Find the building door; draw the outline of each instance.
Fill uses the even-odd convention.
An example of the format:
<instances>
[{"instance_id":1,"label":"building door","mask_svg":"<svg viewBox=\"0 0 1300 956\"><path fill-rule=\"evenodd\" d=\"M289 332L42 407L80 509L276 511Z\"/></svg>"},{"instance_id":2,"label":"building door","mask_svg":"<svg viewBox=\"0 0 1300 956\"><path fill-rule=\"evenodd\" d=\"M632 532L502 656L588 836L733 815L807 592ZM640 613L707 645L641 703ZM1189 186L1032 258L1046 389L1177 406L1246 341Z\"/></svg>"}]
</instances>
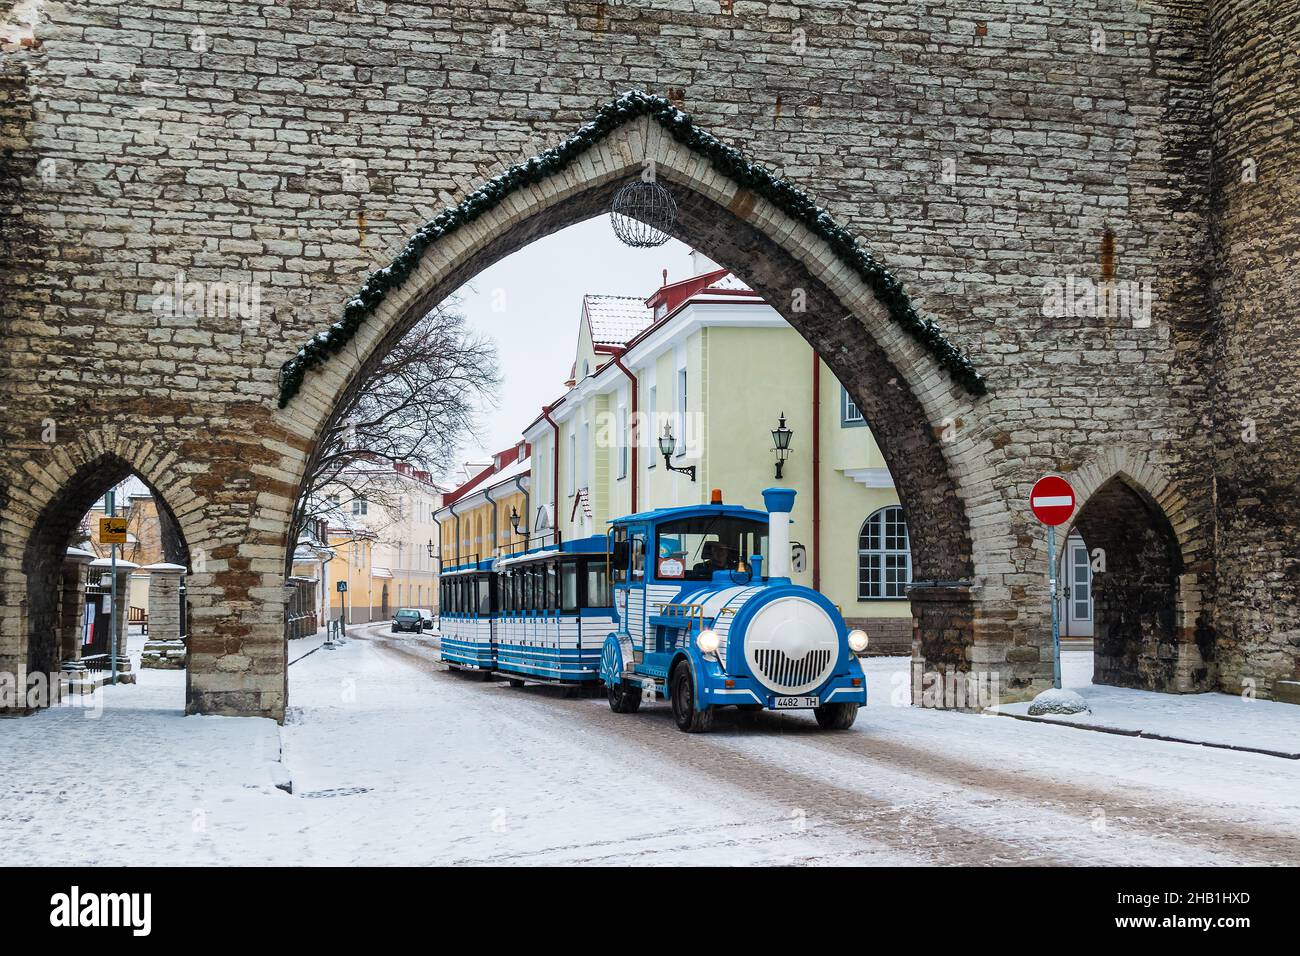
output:
<instances>
[{"instance_id":1,"label":"building door","mask_svg":"<svg viewBox=\"0 0 1300 956\"><path fill-rule=\"evenodd\" d=\"M1093 607L1091 595L1092 572L1090 554L1081 536L1071 535L1067 542L1063 565L1062 611L1063 635L1073 637L1093 637Z\"/></svg>"}]
</instances>

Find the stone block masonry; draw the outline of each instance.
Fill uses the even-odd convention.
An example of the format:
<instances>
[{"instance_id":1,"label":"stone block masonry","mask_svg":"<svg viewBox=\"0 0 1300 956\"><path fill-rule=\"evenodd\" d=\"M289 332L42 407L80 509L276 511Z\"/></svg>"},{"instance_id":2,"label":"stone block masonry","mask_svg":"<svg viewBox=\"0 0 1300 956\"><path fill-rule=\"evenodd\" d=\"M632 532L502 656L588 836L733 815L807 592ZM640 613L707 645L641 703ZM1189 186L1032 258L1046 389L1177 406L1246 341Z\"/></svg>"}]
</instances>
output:
<instances>
[{"instance_id":1,"label":"stone block masonry","mask_svg":"<svg viewBox=\"0 0 1300 956\"><path fill-rule=\"evenodd\" d=\"M823 354L871 421L906 506L920 582L912 651L920 670L998 670L1003 693L1030 694L1050 680L1044 534L1025 506L1029 486L1045 471L1071 475L1091 494L1120 481L1154 517L1166 578L1143 591L1167 635L1148 655L1142 678L1263 694L1298 674L1300 585L1294 464L1300 418L1296 337L1297 77L1298 14L1251 0L1082 0L972 0L957 10L902 2L536 3L107 2L43 3L28 43L7 23L0 71L0 298L0 670L49 657L58 632L57 577L72 525L112 480L137 472L165 503L189 558L189 710L282 717L286 703L284 617L289 515L303 472L341 391L417 313L523 243L606 208L609 190L654 158L682 206L682 237L750 279ZM280 409L280 366L339 317L369 271L386 265L415 229L504 168L566 138L620 93L633 87L669 98L704 129L802 188L897 277L917 308L969 355L989 387L982 398L965 393L812 232L643 118L422 254L414 276ZM1149 310L1116 307L1108 283L1150 291ZM1062 288L1074 289L1068 308L1044 308ZM786 308L796 287L808 292L806 312Z\"/></svg>"}]
</instances>

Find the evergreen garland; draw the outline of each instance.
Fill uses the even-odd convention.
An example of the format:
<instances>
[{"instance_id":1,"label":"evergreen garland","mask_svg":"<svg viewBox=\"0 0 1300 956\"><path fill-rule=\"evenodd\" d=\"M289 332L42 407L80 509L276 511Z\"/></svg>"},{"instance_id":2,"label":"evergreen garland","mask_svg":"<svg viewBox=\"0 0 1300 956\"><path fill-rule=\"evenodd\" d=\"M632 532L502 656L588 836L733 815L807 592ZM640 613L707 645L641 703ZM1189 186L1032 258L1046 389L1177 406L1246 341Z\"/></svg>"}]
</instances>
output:
<instances>
[{"instance_id":1,"label":"evergreen garland","mask_svg":"<svg viewBox=\"0 0 1300 956\"><path fill-rule=\"evenodd\" d=\"M455 206L447 208L417 230L389 265L371 273L345 305L341 319L303 345L281 368L279 406L283 409L300 389L307 372L340 351L391 291L400 287L415 269L427 247L485 213L518 188L534 184L559 171L614 130L639 116L650 115L676 139L709 159L716 170L769 201L828 242L838 258L855 271L886 307L892 319L923 345L949 374L973 395L985 395L988 386L968 357L952 344L932 320L920 317L898 279L876 262L849 231L838 224L803 191L746 159L740 152L695 126L688 115L663 98L633 89L601 108L594 118L561 143L493 177Z\"/></svg>"}]
</instances>

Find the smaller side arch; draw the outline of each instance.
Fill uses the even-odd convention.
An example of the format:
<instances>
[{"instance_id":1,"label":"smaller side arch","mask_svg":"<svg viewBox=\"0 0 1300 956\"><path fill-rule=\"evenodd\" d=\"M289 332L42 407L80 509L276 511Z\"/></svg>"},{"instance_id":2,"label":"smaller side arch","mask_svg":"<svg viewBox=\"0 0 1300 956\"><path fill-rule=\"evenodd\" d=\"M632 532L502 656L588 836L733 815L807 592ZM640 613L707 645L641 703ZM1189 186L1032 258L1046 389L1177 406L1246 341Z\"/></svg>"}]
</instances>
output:
<instances>
[{"instance_id":1,"label":"smaller side arch","mask_svg":"<svg viewBox=\"0 0 1300 956\"><path fill-rule=\"evenodd\" d=\"M8 504L0 521L0 533L16 546L9 550L0 571L3 576L5 608L0 616L0 659L12 673L50 673L57 669L68 637L63 632L72 591L65 593L65 557L72 536L83 516L107 490L133 474L147 486L157 505L165 561L190 566L193 537L194 509L190 506L194 497L173 467L176 452L159 450L149 441L134 441L113 430L105 432L86 432L73 437L64 435L44 453L30 456L23 481L15 481L8 487Z\"/></svg>"},{"instance_id":2,"label":"smaller side arch","mask_svg":"<svg viewBox=\"0 0 1300 956\"><path fill-rule=\"evenodd\" d=\"M1200 692L1217 686L1213 632L1202 617L1201 582L1195 555L1200 544L1193 535L1197 525L1171 481L1145 456L1114 450L1070 476L1080 506L1064 529L1066 538L1077 530L1093 558L1094 683L1173 692Z\"/></svg>"}]
</instances>

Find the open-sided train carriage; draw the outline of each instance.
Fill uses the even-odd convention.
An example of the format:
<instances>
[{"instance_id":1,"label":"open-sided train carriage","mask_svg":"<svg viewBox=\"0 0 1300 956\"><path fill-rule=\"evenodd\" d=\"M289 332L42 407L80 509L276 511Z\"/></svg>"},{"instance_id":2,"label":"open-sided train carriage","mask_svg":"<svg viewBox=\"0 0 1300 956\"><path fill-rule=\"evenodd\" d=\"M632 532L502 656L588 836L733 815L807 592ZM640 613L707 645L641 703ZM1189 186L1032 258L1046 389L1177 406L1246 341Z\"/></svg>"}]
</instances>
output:
<instances>
[{"instance_id":1,"label":"open-sided train carriage","mask_svg":"<svg viewBox=\"0 0 1300 956\"><path fill-rule=\"evenodd\" d=\"M614 628L606 537L596 536L500 558L494 562L498 606L495 613L496 671L516 684L529 680L568 684L596 684L599 679L599 662L604 641Z\"/></svg>"}]
</instances>

